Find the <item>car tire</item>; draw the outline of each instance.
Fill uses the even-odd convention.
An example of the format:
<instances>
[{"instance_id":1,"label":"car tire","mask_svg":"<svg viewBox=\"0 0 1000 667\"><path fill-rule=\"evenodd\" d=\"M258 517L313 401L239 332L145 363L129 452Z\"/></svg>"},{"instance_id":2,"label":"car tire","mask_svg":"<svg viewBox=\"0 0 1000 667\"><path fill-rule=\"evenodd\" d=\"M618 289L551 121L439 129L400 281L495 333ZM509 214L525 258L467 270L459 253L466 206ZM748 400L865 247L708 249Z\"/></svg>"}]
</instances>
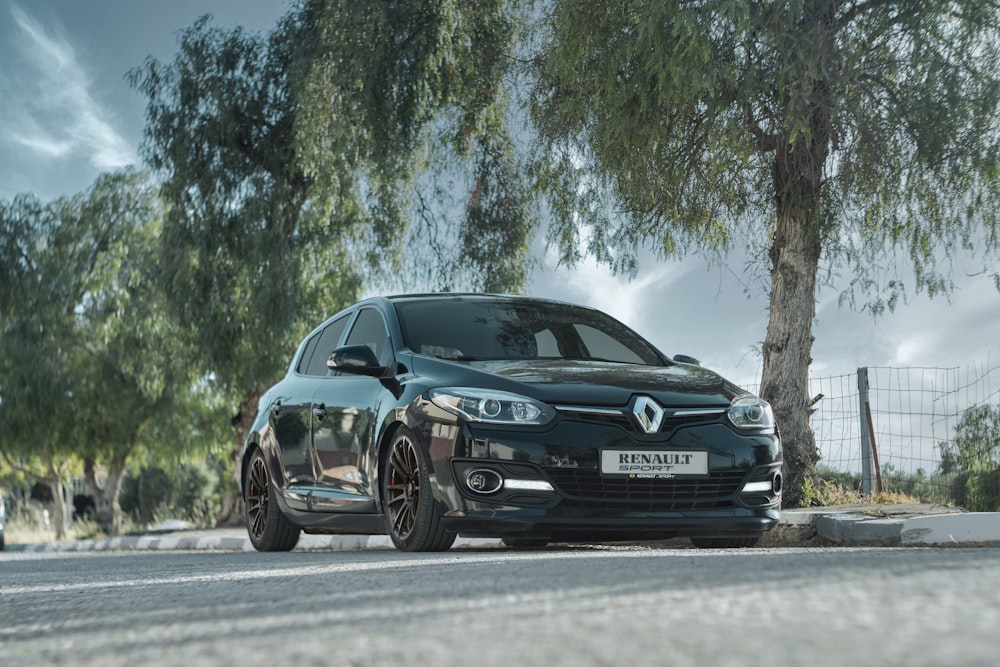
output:
<instances>
[{"instance_id":1,"label":"car tire","mask_svg":"<svg viewBox=\"0 0 1000 667\"><path fill-rule=\"evenodd\" d=\"M262 452L258 448L252 455L247 469L244 487L244 496L246 524L251 543L259 551L289 551L294 548L299 539L301 530L287 521L277 504L274 489L270 479L270 475Z\"/></svg>"},{"instance_id":2,"label":"car tire","mask_svg":"<svg viewBox=\"0 0 1000 667\"><path fill-rule=\"evenodd\" d=\"M731 537L691 537L691 542L697 547L701 549L719 549L748 548L756 546L760 538L760 534L755 536Z\"/></svg>"},{"instance_id":3,"label":"car tire","mask_svg":"<svg viewBox=\"0 0 1000 667\"><path fill-rule=\"evenodd\" d=\"M506 546L513 549L538 549L546 547L549 543L548 538L531 538L506 536L501 538L502 543Z\"/></svg>"},{"instance_id":4,"label":"car tire","mask_svg":"<svg viewBox=\"0 0 1000 667\"><path fill-rule=\"evenodd\" d=\"M409 429L402 425L394 434L387 452L381 477L386 530L396 548L402 551L417 552L444 551L451 547L456 538L456 533L444 529L441 523L441 512L431 490L429 464L426 455Z\"/></svg>"}]
</instances>

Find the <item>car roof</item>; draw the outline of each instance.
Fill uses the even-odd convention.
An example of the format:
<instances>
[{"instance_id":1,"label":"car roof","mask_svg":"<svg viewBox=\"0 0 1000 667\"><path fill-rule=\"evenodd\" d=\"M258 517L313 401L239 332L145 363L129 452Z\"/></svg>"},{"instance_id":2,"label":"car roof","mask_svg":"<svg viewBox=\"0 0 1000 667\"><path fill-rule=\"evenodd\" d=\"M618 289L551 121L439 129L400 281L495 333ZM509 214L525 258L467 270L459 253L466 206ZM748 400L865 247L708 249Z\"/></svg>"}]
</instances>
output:
<instances>
[{"instance_id":1,"label":"car roof","mask_svg":"<svg viewBox=\"0 0 1000 667\"><path fill-rule=\"evenodd\" d=\"M564 301L548 298L508 294L481 293L469 292L438 292L436 293L425 293L399 294L381 297L392 302L419 300L472 300L495 301L519 301L565 305L586 308L590 307ZM380 298L374 297L373 300Z\"/></svg>"}]
</instances>

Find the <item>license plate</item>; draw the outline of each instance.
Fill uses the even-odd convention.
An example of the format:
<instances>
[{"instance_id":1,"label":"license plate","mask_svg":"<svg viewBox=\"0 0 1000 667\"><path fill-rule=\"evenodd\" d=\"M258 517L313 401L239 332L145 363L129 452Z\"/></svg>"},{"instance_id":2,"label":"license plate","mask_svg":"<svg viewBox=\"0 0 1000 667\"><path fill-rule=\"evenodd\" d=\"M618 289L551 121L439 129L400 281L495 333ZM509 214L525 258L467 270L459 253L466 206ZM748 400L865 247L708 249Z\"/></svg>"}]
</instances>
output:
<instances>
[{"instance_id":1,"label":"license plate","mask_svg":"<svg viewBox=\"0 0 1000 667\"><path fill-rule=\"evenodd\" d=\"M668 478L678 476L704 476L708 474L708 453L704 451L661 451L639 450L603 450L601 457L601 472L607 475L622 475L639 478Z\"/></svg>"}]
</instances>

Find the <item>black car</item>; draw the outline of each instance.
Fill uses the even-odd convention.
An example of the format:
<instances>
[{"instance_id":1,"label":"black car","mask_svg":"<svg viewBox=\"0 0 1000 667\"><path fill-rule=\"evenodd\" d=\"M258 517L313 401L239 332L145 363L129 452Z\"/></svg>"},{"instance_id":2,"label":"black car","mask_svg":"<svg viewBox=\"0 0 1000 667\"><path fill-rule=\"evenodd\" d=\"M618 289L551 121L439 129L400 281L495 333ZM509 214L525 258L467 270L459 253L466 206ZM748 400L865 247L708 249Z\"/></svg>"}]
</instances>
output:
<instances>
[{"instance_id":1,"label":"black car","mask_svg":"<svg viewBox=\"0 0 1000 667\"><path fill-rule=\"evenodd\" d=\"M241 473L249 537L258 551L293 549L301 533L389 534L397 548L408 551L446 550L458 536L498 537L511 547L541 546L551 542L642 540L687 536L699 547L750 547L779 520L782 446L770 406L687 357L668 358L628 327L600 311L550 300L476 294L436 294L371 298L339 312L313 331L298 348L284 378L265 392L243 452Z\"/></svg>"}]
</instances>

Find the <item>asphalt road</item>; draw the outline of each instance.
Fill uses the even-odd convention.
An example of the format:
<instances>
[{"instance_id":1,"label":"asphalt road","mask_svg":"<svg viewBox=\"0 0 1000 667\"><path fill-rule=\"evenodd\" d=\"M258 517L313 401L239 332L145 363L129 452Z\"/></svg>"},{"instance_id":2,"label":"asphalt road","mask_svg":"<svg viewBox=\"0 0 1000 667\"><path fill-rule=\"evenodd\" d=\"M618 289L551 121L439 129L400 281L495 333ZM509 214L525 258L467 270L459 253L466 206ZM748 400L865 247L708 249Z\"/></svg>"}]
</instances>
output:
<instances>
[{"instance_id":1,"label":"asphalt road","mask_svg":"<svg viewBox=\"0 0 1000 667\"><path fill-rule=\"evenodd\" d=\"M799 666L1000 665L1000 549L784 549L711 552L687 549L579 548L524 552L490 549L414 555L390 551L258 553L180 552L0 553L0 664L10 667L25 665L184 665L345 665L419 665L479 667L535 665Z\"/></svg>"}]
</instances>

